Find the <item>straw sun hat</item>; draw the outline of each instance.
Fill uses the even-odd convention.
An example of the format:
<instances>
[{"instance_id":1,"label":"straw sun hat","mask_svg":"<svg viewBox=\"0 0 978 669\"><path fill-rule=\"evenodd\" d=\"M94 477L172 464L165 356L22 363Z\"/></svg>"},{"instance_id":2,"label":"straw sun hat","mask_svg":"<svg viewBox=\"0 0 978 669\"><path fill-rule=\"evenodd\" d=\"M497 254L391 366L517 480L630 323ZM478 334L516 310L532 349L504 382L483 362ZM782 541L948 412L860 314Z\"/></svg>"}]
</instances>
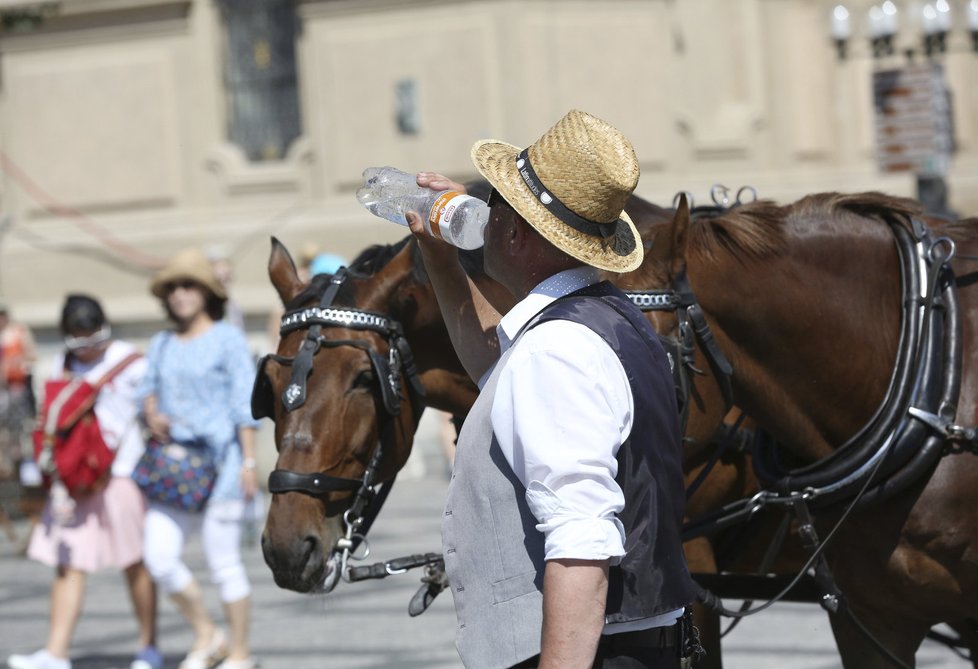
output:
<instances>
[{"instance_id":1,"label":"straw sun hat","mask_svg":"<svg viewBox=\"0 0 978 669\"><path fill-rule=\"evenodd\" d=\"M214 274L210 262L203 252L195 248L191 248L180 251L171 258L167 264L153 279L151 285L151 293L158 298L165 298L167 284L183 280L190 280L202 286L220 299L227 299L227 294L223 286L219 283Z\"/></svg>"},{"instance_id":2,"label":"straw sun hat","mask_svg":"<svg viewBox=\"0 0 978 669\"><path fill-rule=\"evenodd\" d=\"M472 147L471 157L478 170L522 217L549 241L567 254L591 266L615 272L626 272L636 269L644 259L641 237L623 207L638 183L639 167L632 145L618 130L605 121L584 112L572 110L530 147L521 151L518 147L496 140L481 140Z\"/></svg>"}]
</instances>

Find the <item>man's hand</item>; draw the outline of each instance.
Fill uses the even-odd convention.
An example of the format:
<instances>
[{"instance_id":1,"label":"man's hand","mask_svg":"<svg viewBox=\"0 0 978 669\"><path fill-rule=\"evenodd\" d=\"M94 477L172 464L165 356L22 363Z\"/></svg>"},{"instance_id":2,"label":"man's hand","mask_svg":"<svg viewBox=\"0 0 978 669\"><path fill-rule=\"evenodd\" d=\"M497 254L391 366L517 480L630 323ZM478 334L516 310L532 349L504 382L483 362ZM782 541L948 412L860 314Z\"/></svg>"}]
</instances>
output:
<instances>
[{"instance_id":1,"label":"man's hand","mask_svg":"<svg viewBox=\"0 0 978 669\"><path fill-rule=\"evenodd\" d=\"M463 194L467 192L465 186L441 174L430 172L419 172L416 178L418 185L424 187L429 188L435 191L444 191L449 190L456 191ZM423 219L419 216L412 212L407 212L406 217L410 229L414 234L424 238L435 239L428 234L425 228Z\"/></svg>"},{"instance_id":2,"label":"man's hand","mask_svg":"<svg viewBox=\"0 0 978 669\"><path fill-rule=\"evenodd\" d=\"M417 176L417 182L419 186L426 187L436 191L452 190L464 194L468 191L465 186L441 174L430 172L420 172Z\"/></svg>"},{"instance_id":3,"label":"man's hand","mask_svg":"<svg viewBox=\"0 0 978 669\"><path fill-rule=\"evenodd\" d=\"M495 330L501 315L486 298L477 284L465 274L459 262L458 249L426 232L423 218L409 213L406 218L419 248L453 345L466 371L473 380L478 380L498 358L498 340ZM423 172L416 176L418 185L438 190L454 190L461 193L467 192L463 185L439 174Z\"/></svg>"}]
</instances>

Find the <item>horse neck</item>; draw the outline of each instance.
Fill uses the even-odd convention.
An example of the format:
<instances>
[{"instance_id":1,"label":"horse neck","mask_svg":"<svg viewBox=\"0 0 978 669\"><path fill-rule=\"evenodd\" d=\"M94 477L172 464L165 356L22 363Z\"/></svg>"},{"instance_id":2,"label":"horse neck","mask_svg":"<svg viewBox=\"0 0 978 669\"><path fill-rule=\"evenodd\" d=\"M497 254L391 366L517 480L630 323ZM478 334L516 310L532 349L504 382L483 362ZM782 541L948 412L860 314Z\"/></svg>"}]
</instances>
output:
<instances>
[{"instance_id":1,"label":"horse neck","mask_svg":"<svg viewBox=\"0 0 978 669\"><path fill-rule=\"evenodd\" d=\"M688 273L695 293L715 332L720 346L733 365L734 400L799 458L808 462L825 456L857 432L882 402L894 364L899 337L901 300L898 259L890 233L882 222L843 229L790 231L784 252L761 260L740 262L726 255L715 262L690 264Z\"/></svg>"}]
</instances>

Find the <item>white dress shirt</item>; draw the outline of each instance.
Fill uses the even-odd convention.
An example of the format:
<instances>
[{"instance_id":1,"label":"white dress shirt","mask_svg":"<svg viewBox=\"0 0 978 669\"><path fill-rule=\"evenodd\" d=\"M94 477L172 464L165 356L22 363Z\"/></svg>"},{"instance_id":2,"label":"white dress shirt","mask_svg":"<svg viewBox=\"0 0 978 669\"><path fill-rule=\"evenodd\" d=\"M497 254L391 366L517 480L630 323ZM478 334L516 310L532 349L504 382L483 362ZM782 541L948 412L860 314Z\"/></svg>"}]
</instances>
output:
<instances>
[{"instance_id":1,"label":"white dress shirt","mask_svg":"<svg viewBox=\"0 0 978 669\"><path fill-rule=\"evenodd\" d=\"M616 565L625 554L623 525L615 515L624 509L624 495L616 481L618 449L629 436L633 422L634 402L629 383L620 359L601 337L584 325L564 320L541 323L521 336L499 376L491 416L495 438L513 471L525 487L528 506L538 521L537 528L545 537L545 559L609 560ZM543 281L501 319L497 329L501 353L507 351L524 326L553 301L598 281L598 271L587 266L561 272ZM605 633L649 628L674 623L681 610L634 622L606 625ZM479 383L481 389L492 370Z\"/></svg>"}]
</instances>

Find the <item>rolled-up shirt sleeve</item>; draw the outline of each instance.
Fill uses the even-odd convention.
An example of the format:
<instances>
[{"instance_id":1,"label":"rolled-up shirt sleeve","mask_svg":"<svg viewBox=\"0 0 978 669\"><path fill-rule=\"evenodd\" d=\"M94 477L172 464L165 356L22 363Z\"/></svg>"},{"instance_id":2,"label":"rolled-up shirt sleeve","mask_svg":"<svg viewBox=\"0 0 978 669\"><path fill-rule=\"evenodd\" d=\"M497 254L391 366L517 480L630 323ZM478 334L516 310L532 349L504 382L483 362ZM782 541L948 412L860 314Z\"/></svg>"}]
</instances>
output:
<instances>
[{"instance_id":1,"label":"rolled-up shirt sleeve","mask_svg":"<svg viewBox=\"0 0 978 669\"><path fill-rule=\"evenodd\" d=\"M499 377L492 412L492 424L498 444L526 490L526 502L538 522L537 529L545 535L545 559L610 559L616 564L624 554L624 528L616 516L624 507L624 495L616 481L618 449L631 431L633 400L627 377L618 357L598 335L581 325L567 321L552 321L537 326L522 337Z\"/></svg>"}]
</instances>

